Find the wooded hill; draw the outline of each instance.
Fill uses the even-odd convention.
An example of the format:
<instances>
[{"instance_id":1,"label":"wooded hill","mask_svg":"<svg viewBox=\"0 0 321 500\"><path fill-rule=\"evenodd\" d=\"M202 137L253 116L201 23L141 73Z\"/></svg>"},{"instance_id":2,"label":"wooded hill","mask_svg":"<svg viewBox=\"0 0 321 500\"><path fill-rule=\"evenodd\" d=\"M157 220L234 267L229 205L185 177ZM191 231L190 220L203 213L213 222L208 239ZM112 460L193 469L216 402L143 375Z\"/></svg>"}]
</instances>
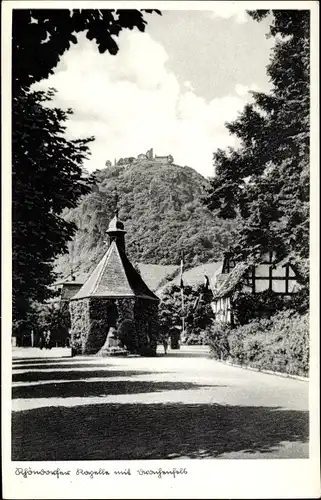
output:
<instances>
[{"instance_id":1,"label":"wooded hill","mask_svg":"<svg viewBox=\"0 0 321 500\"><path fill-rule=\"evenodd\" d=\"M64 213L64 219L76 223L78 230L73 240L69 245L69 254L60 256L56 262L56 270L62 278L66 278L72 269L78 279L84 279L97 263L105 251L108 239L106 233L110 221L114 214L116 189L118 197L119 217L125 224L127 253L133 264L160 264L168 266L178 266L183 250L185 266L190 268L206 262L218 261L233 237L233 229L236 224L220 219L208 210L201 202L201 196L208 185L207 179L189 167L182 167L174 164L162 165L152 162L112 166L95 172L97 183L92 192L84 197L78 206Z\"/></svg>"}]
</instances>

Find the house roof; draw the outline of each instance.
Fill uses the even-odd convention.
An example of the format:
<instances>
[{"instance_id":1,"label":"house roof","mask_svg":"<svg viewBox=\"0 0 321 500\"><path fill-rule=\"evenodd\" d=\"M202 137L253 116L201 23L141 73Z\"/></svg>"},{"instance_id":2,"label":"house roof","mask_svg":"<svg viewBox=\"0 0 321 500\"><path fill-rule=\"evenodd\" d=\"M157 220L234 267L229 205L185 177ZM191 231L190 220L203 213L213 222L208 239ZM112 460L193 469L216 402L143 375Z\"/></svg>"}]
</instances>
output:
<instances>
[{"instance_id":1,"label":"house roof","mask_svg":"<svg viewBox=\"0 0 321 500\"><path fill-rule=\"evenodd\" d=\"M142 278L130 262L125 253L117 245L115 241L112 241L111 245L87 280L80 289L76 295L70 299L74 300L91 297L119 298L126 297L136 297L159 301L158 297L152 292L144 282Z\"/></svg>"},{"instance_id":2,"label":"house roof","mask_svg":"<svg viewBox=\"0 0 321 500\"><path fill-rule=\"evenodd\" d=\"M177 269L177 265L171 265L149 264L139 263L138 266L141 275L143 279L149 288L153 291L157 291L161 284L165 279L173 274Z\"/></svg>"},{"instance_id":3,"label":"house roof","mask_svg":"<svg viewBox=\"0 0 321 500\"><path fill-rule=\"evenodd\" d=\"M76 287L80 285L81 287L84 283L84 281L69 281L66 279L67 280L62 280L54 283L54 286L61 286L65 285L70 287L71 286L76 286Z\"/></svg>"},{"instance_id":4,"label":"house roof","mask_svg":"<svg viewBox=\"0 0 321 500\"><path fill-rule=\"evenodd\" d=\"M198 285L204 283L204 275L207 275L209 278L217 271L221 264L221 262L209 262L195 267L187 270L183 272L183 281L185 286L193 286ZM162 293L169 285L180 285L180 266L176 266L177 275L165 285L157 289L157 292Z\"/></svg>"},{"instance_id":5,"label":"house roof","mask_svg":"<svg viewBox=\"0 0 321 500\"><path fill-rule=\"evenodd\" d=\"M80 283L70 282L72 283L65 282L63 287L62 288L60 299L63 301L68 301L79 291L83 284L84 283Z\"/></svg>"},{"instance_id":6,"label":"house roof","mask_svg":"<svg viewBox=\"0 0 321 500\"><path fill-rule=\"evenodd\" d=\"M229 274L216 274L215 279L215 285L213 291L213 295L214 299L218 299L227 295L234 290L237 285L241 280L248 269L250 264L244 263L238 263L232 270Z\"/></svg>"}]
</instances>

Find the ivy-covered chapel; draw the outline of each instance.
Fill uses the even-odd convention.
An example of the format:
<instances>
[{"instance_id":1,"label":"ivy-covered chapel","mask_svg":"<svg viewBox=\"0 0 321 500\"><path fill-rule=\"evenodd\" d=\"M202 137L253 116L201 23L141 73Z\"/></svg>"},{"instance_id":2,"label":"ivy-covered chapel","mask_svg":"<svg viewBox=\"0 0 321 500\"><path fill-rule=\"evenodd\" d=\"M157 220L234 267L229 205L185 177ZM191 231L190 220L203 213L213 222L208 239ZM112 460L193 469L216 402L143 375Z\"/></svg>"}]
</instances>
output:
<instances>
[{"instance_id":1,"label":"ivy-covered chapel","mask_svg":"<svg viewBox=\"0 0 321 500\"><path fill-rule=\"evenodd\" d=\"M126 254L124 224L120 221L117 213L111 221L107 233L109 237L109 247L92 273L77 293L72 298L69 305L71 318L71 347L74 355L88 355L92 354L105 355L114 347L125 348L128 352L144 355L156 355L158 324L158 309L159 299L147 286L138 272L130 262Z\"/></svg>"}]
</instances>

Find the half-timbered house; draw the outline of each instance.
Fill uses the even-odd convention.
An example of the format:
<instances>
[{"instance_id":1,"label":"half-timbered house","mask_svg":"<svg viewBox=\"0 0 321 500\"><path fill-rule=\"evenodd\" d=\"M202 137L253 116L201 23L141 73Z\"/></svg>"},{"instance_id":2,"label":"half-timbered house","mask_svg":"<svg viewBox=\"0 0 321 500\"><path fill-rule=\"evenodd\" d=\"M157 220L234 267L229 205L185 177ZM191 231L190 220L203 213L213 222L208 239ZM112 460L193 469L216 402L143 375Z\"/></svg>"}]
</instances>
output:
<instances>
[{"instance_id":1,"label":"half-timbered house","mask_svg":"<svg viewBox=\"0 0 321 500\"><path fill-rule=\"evenodd\" d=\"M286 296L290 296L298 292L301 286L297 269L292 263L290 259L277 260L274 252L268 252L259 264L249 264L245 262L236 263L231 254L228 251L225 255L221 266L215 274L210 284L213 294L212 308L215 315L216 320L229 323L233 323L233 296L238 291L253 294L258 294L268 290L272 292L276 295Z\"/></svg>"}]
</instances>

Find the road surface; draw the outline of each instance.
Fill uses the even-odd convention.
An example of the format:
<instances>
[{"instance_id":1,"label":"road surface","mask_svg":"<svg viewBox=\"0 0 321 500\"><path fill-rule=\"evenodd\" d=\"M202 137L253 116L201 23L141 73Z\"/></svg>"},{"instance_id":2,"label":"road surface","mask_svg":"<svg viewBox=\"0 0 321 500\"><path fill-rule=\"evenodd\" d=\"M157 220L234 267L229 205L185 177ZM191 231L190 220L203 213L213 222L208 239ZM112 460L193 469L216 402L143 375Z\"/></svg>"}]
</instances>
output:
<instances>
[{"instance_id":1,"label":"road surface","mask_svg":"<svg viewBox=\"0 0 321 500\"><path fill-rule=\"evenodd\" d=\"M184 347L178 351L170 351L165 357L160 346L158 358L82 357L71 358L69 349L42 350L34 348L15 348L13 361L12 414L12 460L66 460L201 459L307 458L309 452L308 382L255 372L222 364L208 358L206 347Z\"/></svg>"}]
</instances>

